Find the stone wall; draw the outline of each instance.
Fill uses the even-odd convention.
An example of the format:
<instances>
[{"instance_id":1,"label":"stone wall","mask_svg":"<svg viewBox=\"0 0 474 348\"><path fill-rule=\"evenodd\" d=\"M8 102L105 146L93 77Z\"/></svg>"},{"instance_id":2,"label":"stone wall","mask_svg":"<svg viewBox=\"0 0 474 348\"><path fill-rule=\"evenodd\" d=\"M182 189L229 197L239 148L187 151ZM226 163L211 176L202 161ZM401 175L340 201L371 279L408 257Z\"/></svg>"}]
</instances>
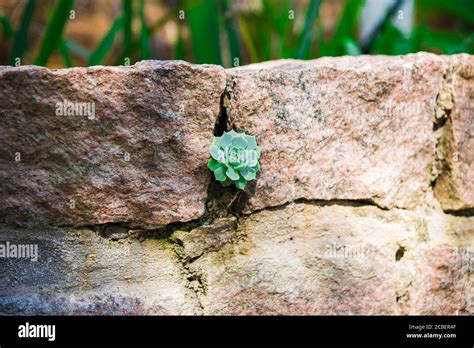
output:
<instances>
[{"instance_id":1,"label":"stone wall","mask_svg":"<svg viewBox=\"0 0 474 348\"><path fill-rule=\"evenodd\" d=\"M474 232L474 56L464 55L442 56L420 53L397 57L371 56L326 58L310 61L281 60L231 69L173 61L145 61L130 67L100 67L53 70L30 66L0 68L0 240L3 245L37 245L39 255L37 262L27 258L0 258L0 314L473 314L474 299L472 267ZM227 128L255 135L262 150L260 173L244 192L215 183L206 165L211 138Z\"/></svg>"}]
</instances>

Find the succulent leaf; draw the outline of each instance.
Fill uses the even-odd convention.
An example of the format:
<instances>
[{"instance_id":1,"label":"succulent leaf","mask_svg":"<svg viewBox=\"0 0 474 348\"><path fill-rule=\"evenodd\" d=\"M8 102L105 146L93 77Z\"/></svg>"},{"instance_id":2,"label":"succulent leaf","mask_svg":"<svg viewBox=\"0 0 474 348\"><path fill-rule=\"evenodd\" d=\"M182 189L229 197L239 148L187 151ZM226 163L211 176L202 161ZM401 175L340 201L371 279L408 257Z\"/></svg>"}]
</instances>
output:
<instances>
[{"instance_id":1,"label":"succulent leaf","mask_svg":"<svg viewBox=\"0 0 474 348\"><path fill-rule=\"evenodd\" d=\"M222 161L223 155L223 151L218 147L215 145L211 145L210 153L212 157L213 158L218 161Z\"/></svg>"},{"instance_id":2,"label":"succulent leaf","mask_svg":"<svg viewBox=\"0 0 474 348\"><path fill-rule=\"evenodd\" d=\"M239 189L244 190L246 185L246 180L242 178L238 179L240 180L235 181L235 186Z\"/></svg>"},{"instance_id":3,"label":"succulent leaf","mask_svg":"<svg viewBox=\"0 0 474 348\"><path fill-rule=\"evenodd\" d=\"M212 171L214 171L223 165L214 159L212 157L208 162L208 168Z\"/></svg>"},{"instance_id":4,"label":"succulent leaf","mask_svg":"<svg viewBox=\"0 0 474 348\"><path fill-rule=\"evenodd\" d=\"M256 171L254 172L258 172L260 169L260 164L257 162L256 166L252 167L251 166L251 170Z\"/></svg>"},{"instance_id":5,"label":"succulent leaf","mask_svg":"<svg viewBox=\"0 0 474 348\"><path fill-rule=\"evenodd\" d=\"M258 147L256 147L255 152L256 150L256 155L257 159L260 158L261 152L260 148Z\"/></svg>"},{"instance_id":6,"label":"succulent leaf","mask_svg":"<svg viewBox=\"0 0 474 348\"><path fill-rule=\"evenodd\" d=\"M215 179L218 181L225 181L227 177L226 176L224 167L220 166L222 167L217 168L214 172Z\"/></svg>"},{"instance_id":7,"label":"succulent leaf","mask_svg":"<svg viewBox=\"0 0 474 348\"><path fill-rule=\"evenodd\" d=\"M238 136L234 136L232 140L232 145L235 147L239 148L246 149L247 145L247 142L243 136L239 135Z\"/></svg>"},{"instance_id":8,"label":"succulent leaf","mask_svg":"<svg viewBox=\"0 0 474 348\"><path fill-rule=\"evenodd\" d=\"M219 143L222 148L224 148L230 145L232 141L233 135L229 133L224 133L222 137L220 137L220 141Z\"/></svg>"},{"instance_id":9,"label":"succulent leaf","mask_svg":"<svg viewBox=\"0 0 474 348\"><path fill-rule=\"evenodd\" d=\"M240 171L241 170L245 168L247 168L247 164L245 163L241 163L237 165L233 168Z\"/></svg>"},{"instance_id":10,"label":"succulent leaf","mask_svg":"<svg viewBox=\"0 0 474 348\"><path fill-rule=\"evenodd\" d=\"M247 142L247 150L252 150L256 148L257 147L256 138L254 136L246 135L245 134L245 138Z\"/></svg>"},{"instance_id":11,"label":"succulent leaf","mask_svg":"<svg viewBox=\"0 0 474 348\"><path fill-rule=\"evenodd\" d=\"M253 180L256 178L256 173L250 169L248 168L244 168L240 173L244 179L248 181Z\"/></svg>"},{"instance_id":12,"label":"succulent leaf","mask_svg":"<svg viewBox=\"0 0 474 348\"><path fill-rule=\"evenodd\" d=\"M229 167L226 172L227 177L234 181L239 179L239 174L231 167Z\"/></svg>"},{"instance_id":13,"label":"succulent leaf","mask_svg":"<svg viewBox=\"0 0 474 348\"><path fill-rule=\"evenodd\" d=\"M243 190L246 186L247 181L256 180L256 175L260 167L258 160L260 156L260 149L257 144L255 137L244 133L238 133L232 130L218 137L214 137L210 150L211 158L208 162L208 168L214 172L215 180L220 181L223 186L227 186L233 183L239 189Z\"/></svg>"}]
</instances>

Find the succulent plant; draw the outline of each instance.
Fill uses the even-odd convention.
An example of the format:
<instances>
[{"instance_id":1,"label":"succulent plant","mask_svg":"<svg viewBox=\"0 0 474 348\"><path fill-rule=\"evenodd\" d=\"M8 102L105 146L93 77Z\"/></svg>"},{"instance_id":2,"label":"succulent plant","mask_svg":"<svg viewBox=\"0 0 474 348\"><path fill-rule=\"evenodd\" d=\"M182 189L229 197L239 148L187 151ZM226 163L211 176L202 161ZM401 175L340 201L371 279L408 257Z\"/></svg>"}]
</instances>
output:
<instances>
[{"instance_id":1,"label":"succulent plant","mask_svg":"<svg viewBox=\"0 0 474 348\"><path fill-rule=\"evenodd\" d=\"M260 167L258 160L260 156L260 149L257 145L255 137L244 133L238 133L233 130L225 133L219 137L214 137L210 150L211 158L208 163L208 168L214 172L215 179L226 186L234 183L237 188L242 190L245 188L247 181L254 180Z\"/></svg>"}]
</instances>

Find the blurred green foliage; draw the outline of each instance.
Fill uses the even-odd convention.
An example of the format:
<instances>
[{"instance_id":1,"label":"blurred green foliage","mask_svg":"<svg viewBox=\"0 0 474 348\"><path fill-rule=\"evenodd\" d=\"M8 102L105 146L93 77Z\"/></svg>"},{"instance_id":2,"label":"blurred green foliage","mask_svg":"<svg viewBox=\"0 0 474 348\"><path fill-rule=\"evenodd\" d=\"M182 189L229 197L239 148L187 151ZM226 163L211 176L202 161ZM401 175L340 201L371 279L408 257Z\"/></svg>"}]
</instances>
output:
<instances>
[{"instance_id":1,"label":"blurred green foliage","mask_svg":"<svg viewBox=\"0 0 474 348\"><path fill-rule=\"evenodd\" d=\"M358 27L361 20L360 12L365 0L343 0L341 13L333 29L328 31L324 29L321 7L327 0L247 0L240 4L256 5L254 9L236 6L241 2L229 0L187 0L162 2L169 12L157 22L150 24L146 21L146 2L156 0L121 0L121 10L107 32L94 49L86 49L73 40L64 37L64 30L74 8L74 0L56 0L50 12L38 47L31 46L28 41L31 20L38 7L36 0L29 0L25 2L19 25L13 28L10 19L0 13L0 38L9 47L8 64L14 64L16 59L27 55L34 55L32 62L38 65L47 65L52 53L57 52L62 58L66 67L74 66L78 57L89 65L108 64L121 65L128 59L131 64L141 59L153 59L151 43L155 35L160 35L160 29L170 21L175 21L177 30L177 39L172 44L172 58L186 60L197 63L221 64L227 67L280 58L310 59L324 56L357 55L362 53L395 55L421 51L431 51L436 53L451 54L462 52L474 53L474 0L415 0L415 22L410 35L403 35L387 16L378 29L375 33L373 41L366 47L359 42ZM134 22L139 22L139 30L135 30ZM441 27L437 22L450 24Z\"/></svg>"}]
</instances>

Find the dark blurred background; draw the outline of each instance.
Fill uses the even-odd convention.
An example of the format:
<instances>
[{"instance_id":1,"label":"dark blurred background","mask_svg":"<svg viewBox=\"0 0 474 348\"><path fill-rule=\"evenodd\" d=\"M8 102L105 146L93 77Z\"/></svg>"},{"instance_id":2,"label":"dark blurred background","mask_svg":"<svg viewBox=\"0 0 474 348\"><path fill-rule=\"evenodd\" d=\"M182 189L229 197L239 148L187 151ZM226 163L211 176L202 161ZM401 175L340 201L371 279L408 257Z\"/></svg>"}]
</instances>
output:
<instances>
[{"instance_id":1,"label":"dark blurred background","mask_svg":"<svg viewBox=\"0 0 474 348\"><path fill-rule=\"evenodd\" d=\"M464 52L473 54L474 50L474 0L243 0L239 1L221 0L0 0L0 65L16 65L35 64L56 68L95 65L127 65L143 59L180 59L196 63L213 63L229 67L282 58L314 59L323 56L374 54L398 55L421 51L449 54Z\"/></svg>"}]
</instances>

